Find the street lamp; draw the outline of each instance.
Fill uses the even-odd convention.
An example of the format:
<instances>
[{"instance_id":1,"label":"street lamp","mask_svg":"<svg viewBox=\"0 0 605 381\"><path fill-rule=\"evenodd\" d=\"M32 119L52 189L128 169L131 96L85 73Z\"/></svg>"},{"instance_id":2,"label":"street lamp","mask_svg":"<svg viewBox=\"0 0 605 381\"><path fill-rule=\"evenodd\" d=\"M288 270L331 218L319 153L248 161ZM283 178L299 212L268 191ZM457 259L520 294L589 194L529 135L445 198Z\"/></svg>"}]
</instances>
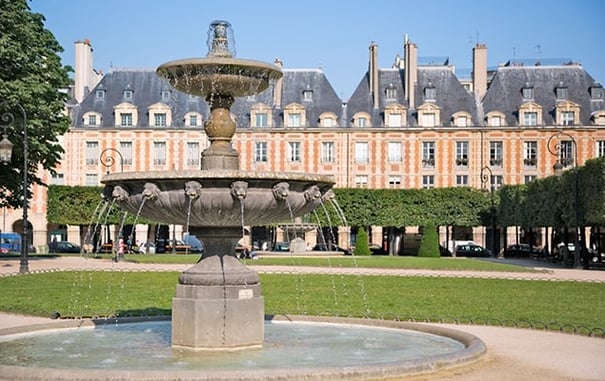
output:
<instances>
[{"instance_id":1,"label":"street lamp","mask_svg":"<svg viewBox=\"0 0 605 381\"><path fill-rule=\"evenodd\" d=\"M484 186L489 182L490 186L490 199L491 197L490 213L491 221L492 225L490 237L490 248L492 255L496 255L495 251L495 241L496 225L494 201L494 194L493 173L490 167L484 166L481 170L480 177L481 175L481 181Z\"/></svg>"},{"instance_id":2,"label":"street lamp","mask_svg":"<svg viewBox=\"0 0 605 381\"><path fill-rule=\"evenodd\" d=\"M547 143L547 150L553 155L557 157L557 161L553 167L554 173L558 176L564 167L562 162L569 159L561 150L560 142L557 142L551 149L551 141L554 139L558 139L562 136L569 138L572 143L573 148L574 182L574 200L575 222L574 247L574 268L581 268L580 258L579 235L580 231L579 214L579 185L578 162L578 152L576 140L569 134L563 131L560 131L550 137Z\"/></svg>"},{"instance_id":3,"label":"street lamp","mask_svg":"<svg viewBox=\"0 0 605 381\"><path fill-rule=\"evenodd\" d=\"M22 114L23 122L23 210L23 233L21 243L21 252L19 273L25 273L29 272L28 265L28 249L29 245L28 238L29 233L28 228L28 147L27 124L27 116L25 110L19 103L15 104ZM13 125L15 121L15 115L9 112L1 114L0 120L5 124L1 125L3 128L3 138L0 142L0 160L5 164L11 163L12 151L13 145L7 137L7 129Z\"/></svg>"},{"instance_id":4,"label":"street lamp","mask_svg":"<svg viewBox=\"0 0 605 381\"><path fill-rule=\"evenodd\" d=\"M110 168L114 166L116 164L115 162L115 158L111 155L109 154L112 152L118 155L119 159L120 167L121 172L123 172L123 167L124 161L121 152L116 149L112 148L108 148L104 150L103 150L100 155L100 160L103 166L107 167L107 174L111 173L110 172Z\"/></svg>"}]
</instances>

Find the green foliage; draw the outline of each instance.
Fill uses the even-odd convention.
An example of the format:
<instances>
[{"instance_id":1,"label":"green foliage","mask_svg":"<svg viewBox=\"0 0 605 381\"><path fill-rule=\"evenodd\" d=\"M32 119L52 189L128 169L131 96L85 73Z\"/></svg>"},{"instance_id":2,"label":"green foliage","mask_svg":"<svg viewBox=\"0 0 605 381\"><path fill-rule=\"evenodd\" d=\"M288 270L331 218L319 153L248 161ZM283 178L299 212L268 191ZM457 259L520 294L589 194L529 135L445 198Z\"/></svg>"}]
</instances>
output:
<instances>
[{"instance_id":1,"label":"green foliage","mask_svg":"<svg viewBox=\"0 0 605 381\"><path fill-rule=\"evenodd\" d=\"M438 235L437 230L435 226L431 224L424 226L423 233L418 253L418 257L440 257L440 253L438 239Z\"/></svg>"},{"instance_id":2,"label":"green foliage","mask_svg":"<svg viewBox=\"0 0 605 381\"><path fill-rule=\"evenodd\" d=\"M367 256L372 254L369 248L368 234L365 228L359 228L358 231L355 243L354 255L359 256Z\"/></svg>"},{"instance_id":3,"label":"green foliage","mask_svg":"<svg viewBox=\"0 0 605 381\"><path fill-rule=\"evenodd\" d=\"M26 0L0 0L0 113L11 113L15 118L7 132L7 137L14 144L11 163L7 165L0 165L0 206L21 207L23 198L22 173L24 166L24 115L19 105L23 107L27 121L28 149L28 176L29 184L44 184L37 174L39 167L53 172L60 160L63 150L57 139L67 130L70 122L64 111L67 93L59 91L67 88L69 84L68 73L70 69L62 66L58 53L64 51L51 32L44 28L44 16L31 12ZM28 200L32 192L28 188Z\"/></svg>"},{"instance_id":4,"label":"green foliage","mask_svg":"<svg viewBox=\"0 0 605 381\"><path fill-rule=\"evenodd\" d=\"M436 226L445 225L476 226L481 225L481 215L489 210L489 200L483 193L478 190L466 187L456 187L452 188L418 189L352 189L346 188L334 189L336 200L344 212L348 225L353 226L368 226L372 225L387 226L421 226L431 223ZM335 221L335 215L331 221Z\"/></svg>"}]
</instances>

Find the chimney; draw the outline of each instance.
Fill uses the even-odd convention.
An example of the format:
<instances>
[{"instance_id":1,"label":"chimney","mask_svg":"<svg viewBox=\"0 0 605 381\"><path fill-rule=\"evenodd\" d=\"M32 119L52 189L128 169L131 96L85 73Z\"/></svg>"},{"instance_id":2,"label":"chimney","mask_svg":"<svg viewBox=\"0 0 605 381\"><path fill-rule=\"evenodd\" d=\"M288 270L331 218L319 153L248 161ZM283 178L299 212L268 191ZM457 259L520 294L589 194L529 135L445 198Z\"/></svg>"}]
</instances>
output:
<instances>
[{"instance_id":1,"label":"chimney","mask_svg":"<svg viewBox=\"0 0 605 381\"><path fill-rule=\"evenodd\" d=\"M479 101L483 98L486 93L487 89L487 46L483 44L478 43L473 49L473 87L476 99Z\"/></svg>"},{"instance_id":2,"label":"chimney","mask_svg":"<svg viewBox=\"0 0 605 381\"><path fill-rule=\"evenodd\" d=\"M372 42L369 48L370 52L369 63L369 83L370 91L373 101L373 105L374 109L379 109L379 90L380 86L379 81L378 46L376 43Z\"/></svg>"},{"instance_id":3,"label":"chimney","mask_svg":"<svg viewBox=\"0 0 605 381\"><path fill-rule=\"evenodd\" d=\"M278 109L281 108L282 97L283 85L283 76L276 80L274 87L273 98L273 106ZM276 66L281 69L282 69L283 65L283 63L280 59L276 58L274 61L275 66Z\"/></svg>"},{"instance_id":4,"label":"chimney","mask_svg":"<svg viewBox=\"0 0 605 381\"><path fill-rule=\"evenodd\" d=\"M93 71L93 50L89 40L85 39L84 41L76 41L75 43L74 92L74 97L77 102L80 103L91 89L90 84Z\"/></svg>"},{"instance_id":5,"label":"chimney","mask_svg":"<svg viewBox=\"0 0 605 381\"><path fill-rule=\"evenodd\" d=\"M408 102L409 109L415 109L415 89L417 84L418 66L417 45L409 41L406 34L404 46L404 57L405 61L404 65L405 85L405 97Z\"/></svg>"}]
</instances>

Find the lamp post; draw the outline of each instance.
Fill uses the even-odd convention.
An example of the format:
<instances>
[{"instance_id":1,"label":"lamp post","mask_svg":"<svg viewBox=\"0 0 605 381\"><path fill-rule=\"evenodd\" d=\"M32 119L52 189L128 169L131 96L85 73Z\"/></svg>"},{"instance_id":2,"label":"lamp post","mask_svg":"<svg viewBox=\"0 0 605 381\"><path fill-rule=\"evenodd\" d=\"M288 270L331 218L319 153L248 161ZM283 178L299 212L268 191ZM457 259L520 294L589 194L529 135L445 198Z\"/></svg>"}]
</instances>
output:
<instances>
[{"instance_id":1,"label":"lamp post","mask_svg":"<svg viewBox=\"0 0 605 381\"><path fill-rule=\"evenodd\" d=\"M124 161L121 152L116 149L112 148L108 148L101 151L100 158L101 164L107 168L107 174L111 173L110 172L110 168L116 164L115 159L110 153L114 153L118 155L119 159L120 167L120 171L123 172L123 167Z\"/></svg>"},{"instance_id":2,"label":"lamp post","mask_svg":"<svg viewBox=\"0 0 605 381\"><path fill-rule=\"evenodd\" d=\"M563 131L560 131L550 137L547 143L547 149L552 155L557 157L557 161L553 167L555 174L559 174L564 167L562 161L569 158L562 156L564 156L561 150L560 142L558 142L551 148L551 141L555 139L559 140L561 136L568 138L572 143L573 152L574 178L574 201L575 223L574 246L574 262L573 264L574 268L581 268L580 257L579 236L580 232L579 213L579 184L577 143L575 139L569 134Z\"/></svg>"},{"instance_id":3,"label":"lamp post","mask_svg":"<svg viewBox=\"0 0 605 381\"><path fill-rule=\"evenodd\" d=\"M23 233L21 241L21 251L19 273L25 273L29 272L28 265L28 249L29 245L28 238L29 233L28 228L28 149L27 122L27 116L25 110L19 103L15 104L22 114L23 122L23 177L22 181L23 193ZM3 124L3 138L0 142L0 161L7 165L11 160L13 145L7 137L7 129L13 125L15 121L15 115L9 112L2 114L0 118Z\"/></svg>"},{"instance_id":4,"label":"lamp post","mask_svg":"<svg viewBox=\"0 0 605 381\"><path fill-rule=\"evenodd\" d=\"M496 255L495 251L495 239L496 225L494 207L494 194L493 173L490 167L484 166L481 170L480 177L481 175L481 181L483 185L489 182L490 186L490 213L492 228L491 226L490 243L490 248L492 255Z\"/></svg>"}]
</instances>

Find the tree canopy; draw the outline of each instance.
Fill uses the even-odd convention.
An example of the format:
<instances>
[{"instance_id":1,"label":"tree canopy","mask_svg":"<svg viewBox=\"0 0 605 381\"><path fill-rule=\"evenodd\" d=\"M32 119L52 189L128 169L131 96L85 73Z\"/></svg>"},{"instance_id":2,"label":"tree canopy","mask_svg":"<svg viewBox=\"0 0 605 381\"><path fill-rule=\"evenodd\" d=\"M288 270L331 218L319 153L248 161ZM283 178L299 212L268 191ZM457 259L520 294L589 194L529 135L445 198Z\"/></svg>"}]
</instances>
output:
<instances>
[{"instance_id":1,"label":"tree canopy","mask_svg":"<svg viewBox=\"0 0 605 381\"><path fill-rule=\"evenodd\" d=\"M26 0L0 0L0 115L11 114L14 118L13 122L3 119L0 124L4 126L9 125L6 132L8 138L13 144L12 160L8 165L0 163L0 206L21 207L24 199L22 179L24 166L24 117L19 105L23 108L27 120L28 150L28 172L29 184L44 184L37 174L39 168L53 172L60 160L63 150L57 139L69 128L69 120L64 111L68 96L63 90L67 89L70 81L68 74L71 69L61 65L59 54L63 50L51 32L45 28L43 15L31 12ZM28 197L32 193L28 189Z\"/></svg>"}]
</instances>

